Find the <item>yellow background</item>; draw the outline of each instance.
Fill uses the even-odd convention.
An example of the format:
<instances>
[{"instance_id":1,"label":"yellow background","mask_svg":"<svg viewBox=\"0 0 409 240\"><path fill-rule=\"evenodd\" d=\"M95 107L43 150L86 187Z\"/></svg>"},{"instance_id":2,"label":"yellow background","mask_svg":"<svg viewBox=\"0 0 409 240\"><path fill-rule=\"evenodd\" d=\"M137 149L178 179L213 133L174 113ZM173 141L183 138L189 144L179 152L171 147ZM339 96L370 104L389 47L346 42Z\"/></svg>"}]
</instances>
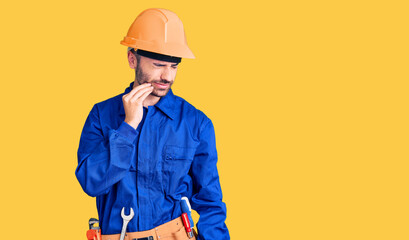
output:
<instances>
[{"instance_id":1,"label":"yellow background","mask_svg":"<svg viewBox=\"0 0 409 240\"><path fill-rule=\"evenodd\" d=\"M228 210L227 226L233 239L409 239L408 176L408 79L408 1L108 1L24 1L4 2L0 3L1 129L1 187L0 222L2 239L85 239L88 218L96 216L95 200L83 192L74 175L77 162L76 153L83 124L93 104L123 92L134 78L134 72L127 66L126 47L119 44L136 16L148 7L162 7L176 12L184 23L189 45L196 56L195 60L183 59L173 88L174 92L205 112L214 122L219 158L218 164L224 197Z\"/></svg>"}]
</instances>

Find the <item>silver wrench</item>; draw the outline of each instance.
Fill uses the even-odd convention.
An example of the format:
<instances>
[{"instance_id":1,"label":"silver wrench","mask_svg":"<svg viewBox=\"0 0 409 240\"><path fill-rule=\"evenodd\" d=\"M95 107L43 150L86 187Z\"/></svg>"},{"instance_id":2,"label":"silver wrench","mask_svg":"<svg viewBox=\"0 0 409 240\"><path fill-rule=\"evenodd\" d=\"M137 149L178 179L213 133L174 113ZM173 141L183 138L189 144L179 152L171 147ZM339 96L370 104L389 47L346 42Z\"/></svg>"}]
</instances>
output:
<instances>
[{"instance_id":1,"label":"silver wrench","mask_svg":"<svg viewBox=\"0 0 409 240\"><path fill-rule=\"evenodd\" d=\"M134 216L134 212L132 208L130 208L130 215L125 215L125 207L123 207L121 212L121 216L123 220L123 224L121 233L120 238L120 240L124 240L125 235L127 227L127 226L129 222L133 217Z\"/></svg>"}]
</instances>

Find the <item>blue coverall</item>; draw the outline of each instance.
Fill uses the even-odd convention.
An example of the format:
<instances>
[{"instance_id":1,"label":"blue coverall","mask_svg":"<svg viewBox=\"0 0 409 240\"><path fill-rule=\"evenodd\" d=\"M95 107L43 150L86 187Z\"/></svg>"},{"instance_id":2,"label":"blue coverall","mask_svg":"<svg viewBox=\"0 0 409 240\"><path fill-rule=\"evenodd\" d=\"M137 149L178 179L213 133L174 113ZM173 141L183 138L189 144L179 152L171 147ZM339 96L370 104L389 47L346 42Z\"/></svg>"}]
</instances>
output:
<instances>
[{"instance_id":1,"label":"blue coverall","mask_svg":"<svg viewBox=\"0 0 409 240\"><path fill-rule=\"evenodd\" d=\"M135 215L128 225L128 232L143 231L148 230L179 217L182 213L180 203L181 197L185 196L189 198L192 208L198 212L200 218L197 224L198 240L221 240L230 239L229 232L225 223L226 215L226 206L222 199L222 193L216 164L218 159L216 148L214 127L211 120L201 111L197 109L185 100L173 94L172 89L153 106L145 107L143 119L136 130L125 122L125 114L122 99L122 95L130 92L133 87L133 81L123 93L94 105L87 118L81 135L78 152L78 165L76 169L76 176L84 191L91 196L96 196L97 206L102 234L119 234L122 227L121 208L134 208Z\"/></svg>"}]
</instances>

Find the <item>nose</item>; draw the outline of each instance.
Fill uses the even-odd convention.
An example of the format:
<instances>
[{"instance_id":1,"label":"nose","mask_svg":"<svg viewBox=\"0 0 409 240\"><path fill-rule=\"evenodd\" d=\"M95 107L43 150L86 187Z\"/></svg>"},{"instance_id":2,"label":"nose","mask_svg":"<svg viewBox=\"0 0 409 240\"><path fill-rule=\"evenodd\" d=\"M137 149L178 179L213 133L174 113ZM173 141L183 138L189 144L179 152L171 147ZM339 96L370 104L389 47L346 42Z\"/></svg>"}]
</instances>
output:
<instances>
[{"instance_id":1,"label":"nose","mask_svg":"<svg viewBox=\"0 0 409 240\"><path fill-rule=\"evenodd\" d=\"M172 70L170 68L166 67L165 67L162 72L161 76L161 80L165 80L169 82L173 81L172 80Z\"/></svg>"}]
</instances>

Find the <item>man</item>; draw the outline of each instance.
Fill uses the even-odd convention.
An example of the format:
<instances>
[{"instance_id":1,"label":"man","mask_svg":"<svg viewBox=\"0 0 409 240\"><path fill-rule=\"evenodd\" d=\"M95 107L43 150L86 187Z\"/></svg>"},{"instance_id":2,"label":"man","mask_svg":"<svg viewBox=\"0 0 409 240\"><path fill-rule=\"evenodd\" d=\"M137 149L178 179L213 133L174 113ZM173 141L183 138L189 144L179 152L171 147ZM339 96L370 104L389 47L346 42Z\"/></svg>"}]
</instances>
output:
<instances>
[{"instance_id":1,"label":"man","mask_svg":"<svg viewBox=\"0 0 409 240\"><path fill-rule=\"evenodd\" d=\"M197 240L230 239L228 230L225 223L226 215L226 207L222 200L222 195L217 168L217 155L214 128L211 120L202 112L180 97L174 95L171 88L174 81L181 58L195 58L187 45L182 23L175 13L164 9L148 9L141 13L135 20L121 44L128 46L128 61L131 68L135 70L135 81L121 94L94 105L85 123L81 136L78 152L78 163L76 175L84 191L91 196L96 196L102 239L119 239L123 222L120 211L125 207L128 216L131 207L135 214L127 226L127 234L125 239L189 239L180 217L182 213L181 198L187 196L193 209L201 215L197 225Z\"/></svg>"}]
</instances>

